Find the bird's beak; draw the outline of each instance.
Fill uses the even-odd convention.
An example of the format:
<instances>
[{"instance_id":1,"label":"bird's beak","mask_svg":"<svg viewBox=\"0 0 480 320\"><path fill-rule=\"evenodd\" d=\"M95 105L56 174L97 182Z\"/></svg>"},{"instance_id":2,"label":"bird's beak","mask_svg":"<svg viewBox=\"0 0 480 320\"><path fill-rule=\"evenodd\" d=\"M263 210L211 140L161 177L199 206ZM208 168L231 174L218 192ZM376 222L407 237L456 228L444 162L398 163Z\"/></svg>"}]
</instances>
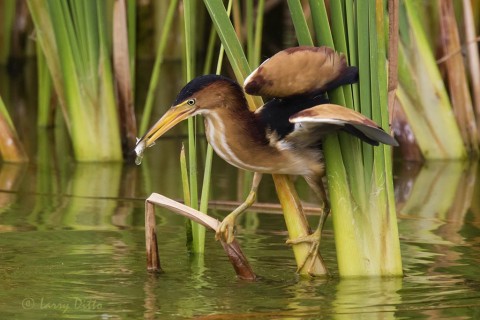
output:
<instances>
[{"instance_id":1,"label":"bird's beak","mask_svg":"<svg viewBox=\"0 0 480 320\"><path fill-rule=\"evenodd\" d=\"M142 138L138 140L135 149L135 151L138 157L141 157L145 148L152 146L156 140L173 127L180 122L184 120L193 115L197 108L190 106L186 101L172 107L152 126Z\"/></svg>"}]
</instances>

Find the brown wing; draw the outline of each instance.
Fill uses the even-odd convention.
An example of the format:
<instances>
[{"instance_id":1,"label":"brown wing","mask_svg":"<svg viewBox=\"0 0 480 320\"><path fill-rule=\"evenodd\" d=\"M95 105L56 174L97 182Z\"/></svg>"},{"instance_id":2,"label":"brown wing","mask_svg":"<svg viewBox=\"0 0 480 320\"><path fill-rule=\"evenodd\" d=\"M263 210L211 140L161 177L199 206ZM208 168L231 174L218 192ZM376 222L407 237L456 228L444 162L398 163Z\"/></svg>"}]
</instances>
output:
<instances>
[{"instance_id":1,"label":"brown wing","mask_svg":"<svg viewBox=\"0 0 480 320\"><path fill-rule=\"evenodd\" d=\"M245 81L244 86L245 90L248 94L283 98L291 96L299 95L328 90L344 84L357 82L358 74L357 68L347 66L345 57L341 54L337 53L332 49L324 46L320 47L301 46L287 49L279 52L263 63L256 70L255 69Z\"/></svg>"},{"instance_id":2,"label":"brown wing","mask_svg":"<svg viewBox=\"0 0 480 320\"><path fill-rule=\"evenodd\" d=\"M317 130L327 133L331 131L343 130L348 132L371 144L378 144L378 142L394 146L398 146L397 141L387 133L379 126L375 122L361 114L355 111L338 105L330 104L322 104L299 112L290 117L290 122L304 124L308 126L308 131Z\"/></svg>"}]
</instances>

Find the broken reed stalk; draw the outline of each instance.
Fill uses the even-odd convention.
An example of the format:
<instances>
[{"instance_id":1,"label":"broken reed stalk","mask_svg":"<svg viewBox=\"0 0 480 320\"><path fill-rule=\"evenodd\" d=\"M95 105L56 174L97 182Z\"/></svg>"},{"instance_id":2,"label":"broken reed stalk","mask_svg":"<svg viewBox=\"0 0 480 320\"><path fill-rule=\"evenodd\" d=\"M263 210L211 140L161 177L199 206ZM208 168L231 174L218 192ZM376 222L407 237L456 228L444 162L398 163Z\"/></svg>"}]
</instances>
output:
<instances>
[{"instance_id":1,"label":"broken reed stalk","mask_svg":"<svg viewBox=\"0 0 480 320\"><path fill-rule=\"evenodd\" d=\"M227 54L231 66L235 74L236 79L239 83L243 83L244 79L250 74L251 70L242 47L223 4L222 0L203 0ZM273 175L274 181L287 225L289 232L296 231L295 233L306 235L310 233L298 196L288 176L282 175ZM309 247L301 243L292 246L298 267L309 255ZM326 270L321 259L317 257L314 263L311 274L319 276L326 274ZM247 95L247 101L250 108L253 109L262 105L261 98ZM305 263L298 273L304 275L308 275L309 263Z\"/></svg>"},{"instance_id":2,"label":"broken reed stalk","mask_svg":"<svg viewBox=\"0 0 480 320\"><path fill-rule=\"evenodd\" d=\"M158 247L156 233L156 228L154 208L154 204L158 205L183 216L199 224L216 232L218 229L219 221L201 212L159 194L154 193L146 200L145 213L145 225L146 239L147 261L147 269L150 271L161 271L160 260L158 253ZM223 247L238 277L244 280L255 280L256 276L236 239L230 244L225 243L224 241L220 240Z\"/></svg>"},{"instance_id":3,"label":"broken reed stalk","mask_svg":"<svg viewBox=\"0 0 480 320\"><path fill-rule=\"evenodd\" d=\"M154 203L148 200L145 203L145 234L146 248L147 266L147 270L153 272L161 272L163 271L161 267L160 258L158 251L158 244L156 232L156 221L155 216Z\"/></svg>"}]
</instances>

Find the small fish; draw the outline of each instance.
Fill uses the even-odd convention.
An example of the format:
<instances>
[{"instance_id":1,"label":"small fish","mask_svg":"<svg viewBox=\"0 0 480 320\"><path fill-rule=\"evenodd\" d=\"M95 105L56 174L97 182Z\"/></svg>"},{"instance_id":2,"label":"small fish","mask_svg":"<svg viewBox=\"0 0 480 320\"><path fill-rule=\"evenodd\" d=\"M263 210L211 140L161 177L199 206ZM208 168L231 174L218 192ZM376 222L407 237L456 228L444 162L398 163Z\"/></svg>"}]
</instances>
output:
<instances>
[{"instance_id":1,"label":"small fish","mask_svg":"<svg viewBox=\"0 0 480 320\"><path fill-rule=\"evenodd\" d=\"M138 138L136 138L137 144L134 150L137 156L135 161L136 165L140 165L142 161L143 157L144 150L146 149L146 139L142 140ZM152 144L147 147L151 147L155 145L155 143L150 143Z\"/></svg>"},{"instance_id":2,"label":"small fish","mask_svg":"<svg viewBox=\"0 0 480 320\"><path fill-rule=\"evenodd\" d=\"M142 161L143 157L143 154L146 147L145 144L146 144L145 140L138 141L141 140L137 138L137 144L135 148L135 152L137 156L135 160L135 164L138 165L140 165Z\"/></svg>"},{"instance_id":3,"label":"small fish","mask_svg":"<svg viewBox=\"0 0 480 320\"><path fill-rule=\"evenodd\" d=\"M143 157L143 155L139 155L141 156L137 156L135 160L135 163L136 165L140 165L142 161Z\"/></svg>"}]
</instances>

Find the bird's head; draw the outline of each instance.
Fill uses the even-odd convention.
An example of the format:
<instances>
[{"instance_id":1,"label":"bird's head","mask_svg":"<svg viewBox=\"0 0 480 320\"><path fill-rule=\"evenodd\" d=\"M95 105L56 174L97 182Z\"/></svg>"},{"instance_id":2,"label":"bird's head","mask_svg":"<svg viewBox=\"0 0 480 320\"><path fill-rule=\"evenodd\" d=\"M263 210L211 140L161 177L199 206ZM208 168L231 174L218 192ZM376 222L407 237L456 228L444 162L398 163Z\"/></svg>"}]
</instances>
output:
<instances>
[{"instance_id":1,"label":"bird's head","mask_svg":"<svg viewBox=\"0 0 480 320\"><path fill-rule=\"evenodd\" d=\"M201 114L206 115L216 111L220 108L229 108L239 103L243 103L245 99L242 88L234 81L228 78L217 75L206 75L195 78L191 81L181 90L172 106L145 134L142 138L138 140L135 149L137 156L141 157L145 148L153 145L156 140L177 124L190 117Z\"/></svg>"}]
</instances>

